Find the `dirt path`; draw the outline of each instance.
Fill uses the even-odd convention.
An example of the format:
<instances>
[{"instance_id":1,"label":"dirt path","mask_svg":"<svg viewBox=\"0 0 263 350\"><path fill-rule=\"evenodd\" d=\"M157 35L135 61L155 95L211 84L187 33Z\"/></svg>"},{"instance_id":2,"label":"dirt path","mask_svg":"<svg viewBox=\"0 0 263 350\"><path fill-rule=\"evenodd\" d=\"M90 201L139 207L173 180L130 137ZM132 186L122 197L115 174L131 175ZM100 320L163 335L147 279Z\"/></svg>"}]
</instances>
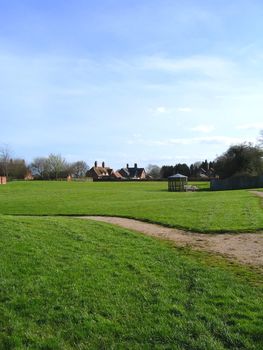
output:
<instances>
[{"instance_id":1,"label":"dirt path","mask_svg":"<svg viewBox=\"0 0 263 350\"><path fill-rule=\"evenodd\" d=\"M260 191L252 190L249 192L259 197L262 197L263 199L263 191Z\"/></svg>"},{"instance_id":2,"label":"dirt path","mask_svg":"<svg viewBox=\"0 0 263 350\"><path fill-rule=\"evenodd\" d=\"M181 230L164 227L160 225L152 224L126 218L97 216L87 216L82 218L110 223L148 235L176 242L176 245L181 246L190 246L191 248L219 254L224 256L231 260L234 260L240 263L251 265L258 268L263 271L263 232L255 233L229 234L205 234L186 232Z\"/></svg>"}]
</instances>

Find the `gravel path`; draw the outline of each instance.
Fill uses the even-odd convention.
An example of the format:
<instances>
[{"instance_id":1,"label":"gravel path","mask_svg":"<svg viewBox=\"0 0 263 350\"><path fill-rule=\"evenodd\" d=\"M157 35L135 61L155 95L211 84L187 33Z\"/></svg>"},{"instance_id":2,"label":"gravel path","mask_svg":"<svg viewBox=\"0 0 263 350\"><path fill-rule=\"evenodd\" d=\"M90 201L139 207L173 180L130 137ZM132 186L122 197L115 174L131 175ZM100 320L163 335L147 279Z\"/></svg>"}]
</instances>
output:
<instances>
[{"instance_id":1,"label":"gravel path","mask_svg":"<svg viewBox=\"0 0 263 350\"><path fill-rule=\"evenodd\" d=\"M142 233L151 236L173 241L179 246L188 246L192 248L222 255L230 260L234 260L240 263L251 265L258 268L263 271L263 232L255 233L229 234L203 234L183 231L177 229L164 227L160 225L142 222L137 220L117 217L93 216L86 216L82 219L86 219L100 221L116 225Z\"/></svg>"}]
</instances>

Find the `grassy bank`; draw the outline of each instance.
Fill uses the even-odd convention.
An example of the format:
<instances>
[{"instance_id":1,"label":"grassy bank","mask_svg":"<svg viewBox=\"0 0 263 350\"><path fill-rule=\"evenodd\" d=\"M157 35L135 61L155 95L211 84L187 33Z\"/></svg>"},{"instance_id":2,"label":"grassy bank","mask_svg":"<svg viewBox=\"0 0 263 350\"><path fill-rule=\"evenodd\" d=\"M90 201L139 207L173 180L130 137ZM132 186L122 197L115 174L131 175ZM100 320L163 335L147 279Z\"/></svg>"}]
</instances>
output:
<instances>
[{"instance_id":1,"label":"grassy bank","mask_svg":"<svg viewBox=\"0 0 263 350\"><path fill-rule=\"evenodd\" d=\"M191 193L173 193L167 192L167 184L163 182L135 183L77 183L55 182L14 182L4 186L0 186L0 213L4 214L43 215L106 215L130 217L159 223L188 230L203 232L252 231L263 229L263 211L261 205L261 200L245 190L237 191L225 191L217 192L203 191ZM208 185L201 183L203 187Z\"/></svg>"},{"instance_id":2,"label":"grassy bank","mask_svg":"<svg viewBox=\"0 0 263 350\"><path fill-rule=\"evenodd\" d=\"M262 287L253 282L258 279L256 274L243 268L235 267L230 268L223 262L208 256L174 248L171 244L160 241L105 224L64 218L14 218L1 216L0 221L1 276L0 281L0 349L113 349L117 348L142 349L202 349L206 350L229 349L260 349L262 345L262 330L263 318Z\"/></svg>"}]
</instances>

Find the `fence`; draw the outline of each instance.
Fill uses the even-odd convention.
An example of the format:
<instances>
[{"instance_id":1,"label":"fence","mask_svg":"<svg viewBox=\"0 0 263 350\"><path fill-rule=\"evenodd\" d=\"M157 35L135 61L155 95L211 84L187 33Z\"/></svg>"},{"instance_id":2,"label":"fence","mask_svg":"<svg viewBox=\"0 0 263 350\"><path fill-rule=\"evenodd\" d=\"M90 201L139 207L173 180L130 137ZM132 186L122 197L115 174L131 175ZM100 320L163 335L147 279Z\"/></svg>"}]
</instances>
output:
<instances>
[{"instance_id":1,"label":"fence","mask_svg":"<svg viewBox=\"0 0 263 350\"><path fill-rule=\"evenodd\" d=\"M234 177L222 180L214 179L211 180L210 185L210 189L214 191L225 190L235 190L240 189L255 188L259 188L263 187L263 175L259 176L253 176L255 177L249 176L242 176Z\"/></svg>"}]
</instances>

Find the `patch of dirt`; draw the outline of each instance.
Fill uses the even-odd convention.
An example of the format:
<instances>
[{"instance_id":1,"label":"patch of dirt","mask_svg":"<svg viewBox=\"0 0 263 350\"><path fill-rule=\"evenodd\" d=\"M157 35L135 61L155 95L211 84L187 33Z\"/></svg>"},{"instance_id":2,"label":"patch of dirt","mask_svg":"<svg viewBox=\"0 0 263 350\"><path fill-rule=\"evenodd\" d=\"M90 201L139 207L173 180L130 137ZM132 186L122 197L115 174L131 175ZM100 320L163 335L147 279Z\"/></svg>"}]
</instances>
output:
<instances>
[{"instance_id":1,"label":"patch of dirt","mask_svg":"<svg viewBox=\"0 0 263 350\"><path fill-rule=\"evenodd\" d=\"M251 190L250 193L254 194L259 197L263 197L263 191L261 191Z\"/></svg>"},{"instance_id":2,"label":"patch of dirt","mask_svg":"<svg viewBox=\"0 0 263 350\"><path fill-rule=\"evenodd\" d=\"M138 220L117 217L93 216L86 216L82 219L87 219L99 221L117 225L121 227L133 230L147 235L157 237L162 239L174 241L179 246L188 246L194 249L201 250L222 255L227 258L243 264L247 264L259 268L263 271L263 232L254 233L230 234L204 234L189 232L177 229L164 227L160 225L142 222Z\"/></svg>"}]
</instances>

